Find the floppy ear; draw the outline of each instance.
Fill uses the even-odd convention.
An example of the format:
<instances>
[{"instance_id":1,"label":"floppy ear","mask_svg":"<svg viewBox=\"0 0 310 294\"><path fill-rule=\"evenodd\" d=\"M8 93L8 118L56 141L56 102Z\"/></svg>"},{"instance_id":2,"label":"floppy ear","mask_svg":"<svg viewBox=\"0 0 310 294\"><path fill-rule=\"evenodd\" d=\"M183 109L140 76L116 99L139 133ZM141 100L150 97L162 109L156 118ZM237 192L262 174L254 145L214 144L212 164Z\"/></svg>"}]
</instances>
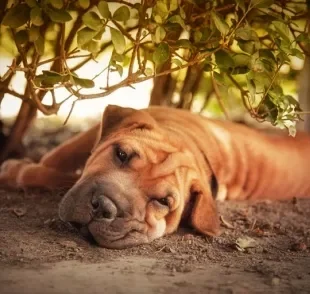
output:
<instances>
[{"instance_id":1,"label":"floppy ear","mask_svg":"<svg viewBox=\"0 0 310 294\"><path fill-rule=\"evenodd\" d=\"M101 140L106 137L114 131L120 128L129 128L133 129L137 128L146 129L152 129L156 126L156 121L146 112L142 110L138 110L130 108L126 108L114 105L110 105L106 107L106 108L103 114L97 142Z\"/></svg>"},{"instance_id":2,"label":"floppy ear","mask_svg":"<svg viewBox=\"0 0 310 294\"><path fill-rule=\"evenodd\" d=\"M212 193L206 189L203 188L197 180L191 185L191 196L193 200L193 204L191 214L191 223L194 228L202 234L214 236L219 235L220 231L219 219L218 215L215 201L212 197Z\"/></svg>"}]
</instances>

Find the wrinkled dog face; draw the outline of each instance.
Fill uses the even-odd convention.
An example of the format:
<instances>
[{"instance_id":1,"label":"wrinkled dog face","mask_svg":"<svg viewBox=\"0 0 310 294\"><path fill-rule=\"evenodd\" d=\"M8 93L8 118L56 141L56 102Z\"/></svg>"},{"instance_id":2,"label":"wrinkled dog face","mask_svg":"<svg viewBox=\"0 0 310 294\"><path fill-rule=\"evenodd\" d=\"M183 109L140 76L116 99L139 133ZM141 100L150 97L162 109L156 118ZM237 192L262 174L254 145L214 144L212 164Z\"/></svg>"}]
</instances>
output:
<instances>
[{"instance_id":1,"label":"wrinkled dog face","mask_svg":"<svg viewBox=\"0 0 310 294\"><path fill-rule=\"evenodd\" d=\"M175 147L166 143L164 138L159 129L154 130L155 122L149 117L139 111L124 109L109 106L105 113L103 119L103 129L100 134L97 144L87 162L81 178L65 196L60 205L60 218L65 221L79 224L87 228L90 233L99 245L110 248L122 248L149 242L154 239L176 230L180 222L185 205L189 200L192 180L197 177L195 170L191 165L192 159L186 152L181 152Z\"/></svg>"}]
</instances>

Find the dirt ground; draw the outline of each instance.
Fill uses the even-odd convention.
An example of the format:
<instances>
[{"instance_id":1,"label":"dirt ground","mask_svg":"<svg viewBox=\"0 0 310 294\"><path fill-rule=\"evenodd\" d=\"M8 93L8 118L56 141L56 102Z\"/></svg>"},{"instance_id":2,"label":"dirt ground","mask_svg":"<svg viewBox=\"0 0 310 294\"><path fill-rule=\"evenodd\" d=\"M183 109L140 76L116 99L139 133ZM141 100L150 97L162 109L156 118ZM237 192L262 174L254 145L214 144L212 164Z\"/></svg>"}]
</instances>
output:
<instances>
[{"instance_id":1,"label":"dirt ground","mask_svg":"<svg viewBox=\"0 0 310 294\"><path fill-rule=\"evenodd\" d=\"M102 248L83 239L73 228L59 220L57 214L58 204L64 192L22 191L10 191L0 190L0 293L56 293L125 293L269 293L310 293L310 200L300 200L288 202L235 203L229 202L218 204L222 221L222 236L215 238L205 238L188 229L181 229L176 234L157 240L150 244L123 250L114 250ZM48 150L72 134L64 132L39 135L35 131L26 141L30 156L37 159Z\"/></svg>"}]
</instances>

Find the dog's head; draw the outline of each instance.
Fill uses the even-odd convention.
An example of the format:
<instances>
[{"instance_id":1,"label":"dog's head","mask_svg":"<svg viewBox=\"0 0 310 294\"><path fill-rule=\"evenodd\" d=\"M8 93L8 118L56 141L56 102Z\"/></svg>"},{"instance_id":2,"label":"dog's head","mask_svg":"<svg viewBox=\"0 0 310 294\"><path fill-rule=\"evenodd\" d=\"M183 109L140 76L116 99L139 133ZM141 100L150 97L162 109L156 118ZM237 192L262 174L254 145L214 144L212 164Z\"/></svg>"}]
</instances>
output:
<instances>
[{"instance_id":1,"label":"dog's head","mask_svg":"<svg viewBox=\"0 0 310 294\"><path fill-rule=\"evenodd\" d=\"M176 230L182 218L188 219L195 229L204 234L216 235L218 231L218 221L216 209L209 186L200 182L198 169L195 167L193 154L184 148L180 143L172 142L168 135L148 112L114 106L108 106L104 113L98 138L80 179L65 196L60 205L60 216L62 220L86 226L93 237L101 246L111 248L122 248L149 242L158 237L171 233Z\"/></svg>"}]
</instances>

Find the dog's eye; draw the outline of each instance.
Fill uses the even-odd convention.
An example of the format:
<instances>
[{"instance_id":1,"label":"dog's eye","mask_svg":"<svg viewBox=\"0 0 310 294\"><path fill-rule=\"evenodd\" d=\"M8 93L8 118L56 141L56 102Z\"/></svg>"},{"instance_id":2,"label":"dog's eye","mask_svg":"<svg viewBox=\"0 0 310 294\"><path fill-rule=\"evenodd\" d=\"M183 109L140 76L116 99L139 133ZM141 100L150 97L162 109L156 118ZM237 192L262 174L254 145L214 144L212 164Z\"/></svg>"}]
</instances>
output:
<instances>
[{"instance_id":1,"label":"dog's eye","mask_svg":"<svg viewBox=\"0 0 310 294\"><path fill-rule=\"evenodd\" d=\"M157 199L156 200L157 202L164 206L170 207L169 206L169 202L168 197L163 198Z\"/></svg>"},{"instance_id":2,"label":"dog's eye","mask_svg":"<svg viewBox=\"0 0 310 294\"><path fill-rule=\"evenodd\" d=\"M119 159L121 163L123 163L127 162L128 158L128 156L126 152L119 147L117 147L115 153L116 151L116 155L118 159Z\"/></svg>"}]
</instances>

